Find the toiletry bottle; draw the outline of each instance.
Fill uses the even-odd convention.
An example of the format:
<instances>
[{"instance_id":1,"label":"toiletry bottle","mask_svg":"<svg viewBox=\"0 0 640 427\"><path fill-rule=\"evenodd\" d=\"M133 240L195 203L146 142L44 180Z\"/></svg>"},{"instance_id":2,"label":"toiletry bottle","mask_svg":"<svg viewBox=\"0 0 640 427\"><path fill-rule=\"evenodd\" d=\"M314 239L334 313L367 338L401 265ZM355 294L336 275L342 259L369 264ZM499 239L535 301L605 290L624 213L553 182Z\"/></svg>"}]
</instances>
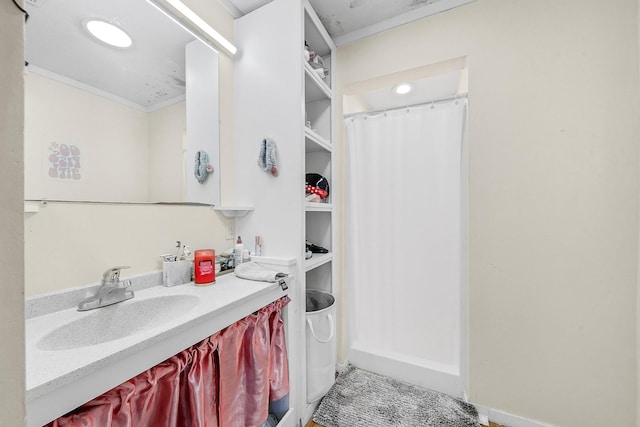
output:
<instances>
[{"instance_id":1,"label":"toiletry bottle","mask_svg":"<svg viewBox=\"0 0 640 427\"><path fill-rule=\"evenodd\" d=\"M243 262L242 257L242 253L244 249L244 246L242 241L241 236L238 236L236 245L235 245L233 253L234 257L234 267L239 265Z\"/></svg>"},{"instance_id":2,"label":"toiletry bottle","mask_svg":"<svg viewBox=\"0 0 640 427\"><path fill-rule=\"evenodd\" d=\"M262 240L261 236L255 236L255 249L254 254L257 256L262 256Z\"/></svg>"}]
</instances>

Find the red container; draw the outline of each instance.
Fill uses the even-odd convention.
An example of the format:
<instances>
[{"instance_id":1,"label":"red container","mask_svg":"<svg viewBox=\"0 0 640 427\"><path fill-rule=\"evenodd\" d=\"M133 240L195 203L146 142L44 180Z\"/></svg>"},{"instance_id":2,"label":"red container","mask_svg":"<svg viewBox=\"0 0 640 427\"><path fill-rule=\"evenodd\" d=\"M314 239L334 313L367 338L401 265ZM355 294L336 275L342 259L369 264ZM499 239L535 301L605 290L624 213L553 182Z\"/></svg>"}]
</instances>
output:
<instances>
[{"instance_id":1,"label":"red container","mask_svg":"<svg viewBox=\"0 0 640 427\"><path fill-rule=\"evenodd\" d=\"M211 249L203 249L201 250L196 250L194 254L194 283L197 285L203 285L215 283L215 250Z\"/></svg>"}]
</instances>

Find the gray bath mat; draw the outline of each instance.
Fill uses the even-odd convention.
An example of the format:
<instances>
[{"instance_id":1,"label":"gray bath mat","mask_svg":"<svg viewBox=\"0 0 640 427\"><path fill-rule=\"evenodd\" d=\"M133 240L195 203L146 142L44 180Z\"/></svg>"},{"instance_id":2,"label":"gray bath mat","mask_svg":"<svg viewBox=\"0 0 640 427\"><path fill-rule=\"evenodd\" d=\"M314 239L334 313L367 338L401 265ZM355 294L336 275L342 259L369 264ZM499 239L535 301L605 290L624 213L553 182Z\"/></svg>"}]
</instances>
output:
<instances>
[{"instance_id":1,"label":"gray bath mat","mask_svg":"<svg viewBox=\"0 0 640 427\"><path fill-rule=\"evenodd\" d=\"M313 421L325 427L474 427L479 427L478 413L474 406L444 394L358 369L350 365L341 373L313 416Z\"/></svg>"}]
</instances>

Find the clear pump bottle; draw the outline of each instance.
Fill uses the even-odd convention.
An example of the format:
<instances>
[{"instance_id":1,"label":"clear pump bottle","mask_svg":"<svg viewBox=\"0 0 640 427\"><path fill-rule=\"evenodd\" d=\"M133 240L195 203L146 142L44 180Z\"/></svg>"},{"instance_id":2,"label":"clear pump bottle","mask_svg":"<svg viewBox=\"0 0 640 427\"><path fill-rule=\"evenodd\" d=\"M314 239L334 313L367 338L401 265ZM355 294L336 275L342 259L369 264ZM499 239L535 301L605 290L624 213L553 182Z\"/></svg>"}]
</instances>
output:
<instances>
[{"instance_id":1,"label":"clear pump bottle","mask_svg":"<svg viewBox=\"0 0 640 427\"><path fill-rule=\"evenodd\" d=\"M244 248L245 250L242 240L241 236L238 236L236 244L234 248L233 254L234 258L234 267L239 265L243 262L242 255Z\"/></svg>"}]
</instances>

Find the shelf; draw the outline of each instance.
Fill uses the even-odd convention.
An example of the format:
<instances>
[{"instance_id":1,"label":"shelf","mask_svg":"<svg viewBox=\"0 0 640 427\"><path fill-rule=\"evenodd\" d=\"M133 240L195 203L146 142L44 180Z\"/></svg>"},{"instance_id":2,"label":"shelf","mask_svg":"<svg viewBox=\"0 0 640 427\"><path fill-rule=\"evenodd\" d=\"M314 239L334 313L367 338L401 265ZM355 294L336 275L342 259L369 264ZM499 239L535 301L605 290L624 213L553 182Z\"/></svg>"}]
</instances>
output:
<instances>
[{"instance_id":1,"label":"shelf","mask_svg":"<svg viewBox=\"0 0 640 427\"><path fill-rule=\"evenodd\" d=\"M313 254L312 258L308 259L304 261L305 272L307 272L328 263L332 261L333 255L331 252L326 254Z\"/></svg>"},{"instance_id":2,"label":"shelf","mask_svg":"<svg viewBox=\"0 0 640 427\"><path fill-rule=\"evenodd\" d=\"M330 142L318 134L313 130L305 127L305 152L327 151L330 152L332 151L332 147Z\"/></svg>"},{"instance_id":3,"label":"shelf","mask_svg":"<svg viewBox=\"0 0 640 427\"><path fill-rule=\"evenodd\" d=\"M305 32L305 40L309 45L311 49L321 56L329 55L334 47L331 38L324 28L322 23L313 10L312 6L307 2L304 3L305 11L305 20L304 24Z\"/></svg>"},{"instance_id":4,"label":"shelf","mask_svg":"<svg viewBox=\"0 0 640 427\"><path fill-rule=\"evenodd\" d=\"M305 62L304 64L305 74L305 102L311 102L325 99L329 101L332 97L332 92L328 85L316 74L309 63Z\"/></svg>"},{"instance_id":5,"label":"shelf","mask_svg":"<svg viewBox=\"0 0 640 427\"><path fill-rule=\"evenodd\" d=\"M217 211L221 213L226 217L230 218L235 217L242 217L246 216L250 212L255 209L252 207L219 207L217 208L213 208Z\"/></svg>"},{"instance_id":6,"label":"shelf","mask_svg":"<svg viewBox=\"0 0 640 427\"><path fill-rule=\"evenodd\" d=\"M36 201L25 201L24 204L24 213L35 213L39 212L40 207L40 203Z\"/></svg>"},{"instance_id":7,"label":"shelf","mask_svg":"<svg viewBox=\"0 0 640 427\"><path fill-rule=\"evenodd\" d=\"M305 211L310 212L331 212L333 208L332 204L328 203L306 202L305 203Z\"/></svg>"},{"instance_id":8,"label":"shelf","mask_svg":"<svg viewBox=\"0 0 640 427\"><path fill-rule=\"evenodd\" d=\"M259 263L272 265L285 266L289 267L296 264L296 258L277 258L261 256L254 256L250 257L252 261Z\"/></svg>"}]
</instances>

